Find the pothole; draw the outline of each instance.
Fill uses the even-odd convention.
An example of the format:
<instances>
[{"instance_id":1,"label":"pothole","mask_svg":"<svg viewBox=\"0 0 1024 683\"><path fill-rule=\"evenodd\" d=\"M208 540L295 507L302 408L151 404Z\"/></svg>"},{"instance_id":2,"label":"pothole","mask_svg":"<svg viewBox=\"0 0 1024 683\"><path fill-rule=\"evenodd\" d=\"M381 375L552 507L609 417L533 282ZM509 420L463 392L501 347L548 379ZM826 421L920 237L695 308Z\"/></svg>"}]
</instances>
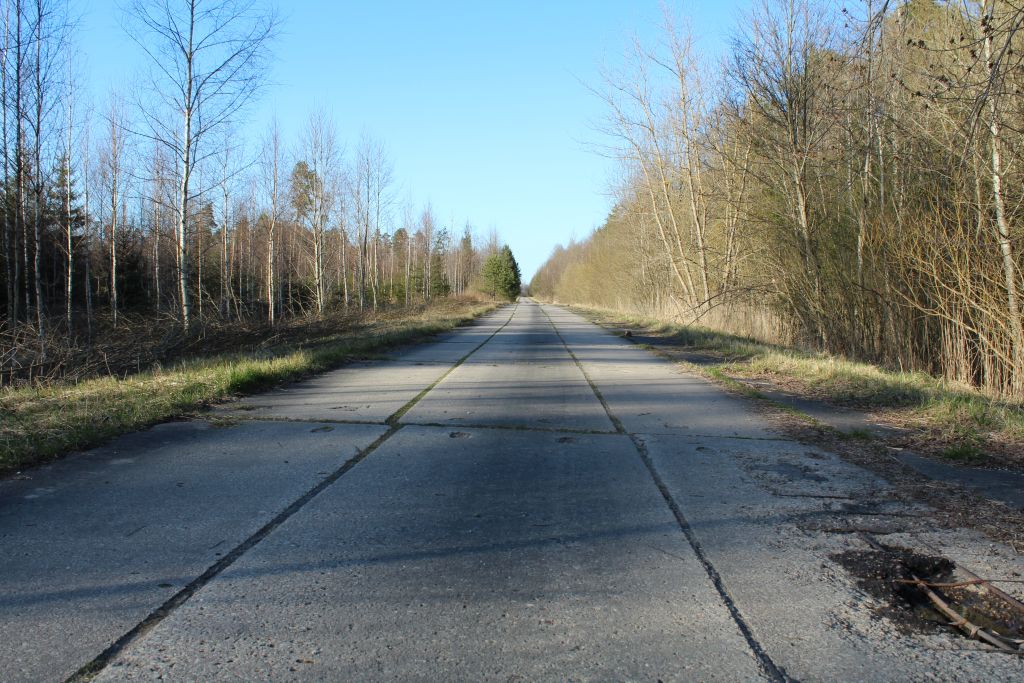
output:
<instances>
[{"instance_id":1,"label":"pothole","mask_svg":"<svg viewBox=\"0 0 1024 683\"><path fill-rule=\"evenodd\" d=\"M877 600L876 614L889 620L906 633L956 633L967 637L964 632L952 624L952 618L939 611L923 587L913 584L915 578L927 583L932 591L962 617L981 629L1013 641L1024 639L1024 614L1008 602L989 592L983 585L972 584L959 572L953 562L943 557L925 555L903 547L879 544L875 550L850 550L831 555L832 559L853 576L859 588Z\"/></svg>"}]
</instances>

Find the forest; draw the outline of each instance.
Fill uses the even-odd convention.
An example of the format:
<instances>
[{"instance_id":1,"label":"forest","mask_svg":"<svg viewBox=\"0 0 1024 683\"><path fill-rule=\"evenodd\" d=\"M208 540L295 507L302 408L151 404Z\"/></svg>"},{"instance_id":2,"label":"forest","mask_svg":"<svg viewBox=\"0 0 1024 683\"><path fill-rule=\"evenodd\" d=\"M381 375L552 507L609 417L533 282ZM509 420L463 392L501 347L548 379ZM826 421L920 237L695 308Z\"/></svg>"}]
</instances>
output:
<instances>
[{"instance_id":1,"label":"forest","mask_svg":"<svg viewBox=\"0 0 1024 683\"><path fill-rule=\"evenodd\" d=\"M585 239L557 247L529 285L539 298L654 316L907 370L920 370L1006 398L1024 398L1024 325L1021 308L1024 189L1021 164L1024 125L1023 4L1007 0L860 0L840 4L810 0L767 0L756 5L735 29L727 55L713 62L702 54L684 24L669 19L660 45L635 44L629 67L610 73L593 90L606 104L607 118L601 126L621 172L614 184L615 205L605 223Z\"/></svg>"},{"instance_id":2,"label":"forest","mask_svg":"<svg viewBox=\"0 0 1024 683\"><path fill-rule=\"evenodd\" d=\"M267 74L282 19L274 10L252 0L182 3L143 0L124 4L122 23L146 60L130 92L112 91L99 103L91 96L81 67L74 4L56 0L3 0L0 46L0 155L3 159L0 386L62 376L71 364L96 361L96 353L119 345L173 347L236 323L248 334L273 335L274 326L288 320L321 318L329 313L415 306L485 288L480 279L484 262L504 246L493 229L486 236L404 199L388 145L365 132L347 148L330 113L313 108L303 128L285 133L276 121L255 135L250 106L268 90Z\"/></svg>"}]
</instances>

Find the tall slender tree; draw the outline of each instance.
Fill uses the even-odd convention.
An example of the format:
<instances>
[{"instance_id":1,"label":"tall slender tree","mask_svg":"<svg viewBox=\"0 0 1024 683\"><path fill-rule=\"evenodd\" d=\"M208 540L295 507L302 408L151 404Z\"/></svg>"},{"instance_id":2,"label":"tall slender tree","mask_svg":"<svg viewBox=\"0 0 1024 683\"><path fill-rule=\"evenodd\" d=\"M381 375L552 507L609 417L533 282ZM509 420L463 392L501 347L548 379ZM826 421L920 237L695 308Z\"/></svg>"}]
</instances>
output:
<instances>
[{"instance_id":1,"label":"tall slender tree","mask_svg":"<svg viewBox=\"0 0 1024 683\"><path fill-rule=\"evenodd\" d=\"M135 0L131 7L129 33L150 59L151 92L164 106L159 110L154 109L151 96L139 101L139 109L143 124L141 133L165 146L178 165L178 184L176 238L181 323L187 331L191 323L189 225L193 201L198 197L192 180L196 170L213 152L207 141L238 115L263 85L270 44L278 26L277 15L254 0Z\"/></svg>"}]
</instances>

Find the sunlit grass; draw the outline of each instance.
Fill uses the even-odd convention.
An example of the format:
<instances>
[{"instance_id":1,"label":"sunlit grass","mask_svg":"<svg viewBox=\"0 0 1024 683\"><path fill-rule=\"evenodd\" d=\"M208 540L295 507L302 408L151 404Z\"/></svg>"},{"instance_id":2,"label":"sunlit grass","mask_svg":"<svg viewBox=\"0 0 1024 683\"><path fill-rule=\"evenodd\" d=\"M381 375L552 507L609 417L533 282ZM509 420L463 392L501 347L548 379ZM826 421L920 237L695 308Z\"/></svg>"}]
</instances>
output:
<instances>
[{"instance_id":1,"label":"sunlit grass","mask_svg":"<svg viewBox=\"0 0 1024 683\"><path fill-rule=\"evenodd\" d=\"M251 353L190 360L123 378L103 377L74 384L0 390L0 472L17 470L73 450L90 447L114 436L182 416L232 396L251 393L341 365L345 361L450 330L493 308L487 305L469 304L428 310L307 341L300 347L285 347Z\"/></svg>"}]
</instances>

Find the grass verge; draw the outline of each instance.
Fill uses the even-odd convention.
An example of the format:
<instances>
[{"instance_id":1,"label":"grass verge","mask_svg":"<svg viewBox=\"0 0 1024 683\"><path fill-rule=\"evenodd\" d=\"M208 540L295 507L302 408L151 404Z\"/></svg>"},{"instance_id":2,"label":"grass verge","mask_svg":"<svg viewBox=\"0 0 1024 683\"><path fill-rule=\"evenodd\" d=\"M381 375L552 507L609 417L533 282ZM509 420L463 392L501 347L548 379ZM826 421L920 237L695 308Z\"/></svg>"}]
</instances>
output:
<instances>
[{"instance_id":1,"label":"grass verge","mask_svg":"<svg viewBox=\"0 0 1024 683\"><path fill-rule=\"evenodd\" d=\"M1024 405L995 399L967 386L945 381L920 372L899 372L834 356L767 344L697 326L689 326L599 309L578 308L574 309L602 326L630 330L635 338L679 360L696 359L695 367L702 373L748 396L757 397L758 391L736 378L764 381L777 388L828 403L869 411L885 422L910 430L905 445L959 462L975 464L993 460L1024 467Z\"/></svg>"},{"instance_id":2,"label":"grass verge","mask_svg":"<svg viewBox=\"0 0 1024 683\"><path fill-rule=\"evenodd\" d=\"M182 416L232 396L256 392L338 366L355 358L366 357L382 350L422 340L465 323L495 307L491 305L472 302L448 302L422 310L362 321L348 328L324 331L310 338L255 351L188 359L164 368L159 367L122 378L102 377L76 383L0 390L0 474L10 473L57 457L68 452L95 446L110 438Z\"/></svg>"}]
</instances>

